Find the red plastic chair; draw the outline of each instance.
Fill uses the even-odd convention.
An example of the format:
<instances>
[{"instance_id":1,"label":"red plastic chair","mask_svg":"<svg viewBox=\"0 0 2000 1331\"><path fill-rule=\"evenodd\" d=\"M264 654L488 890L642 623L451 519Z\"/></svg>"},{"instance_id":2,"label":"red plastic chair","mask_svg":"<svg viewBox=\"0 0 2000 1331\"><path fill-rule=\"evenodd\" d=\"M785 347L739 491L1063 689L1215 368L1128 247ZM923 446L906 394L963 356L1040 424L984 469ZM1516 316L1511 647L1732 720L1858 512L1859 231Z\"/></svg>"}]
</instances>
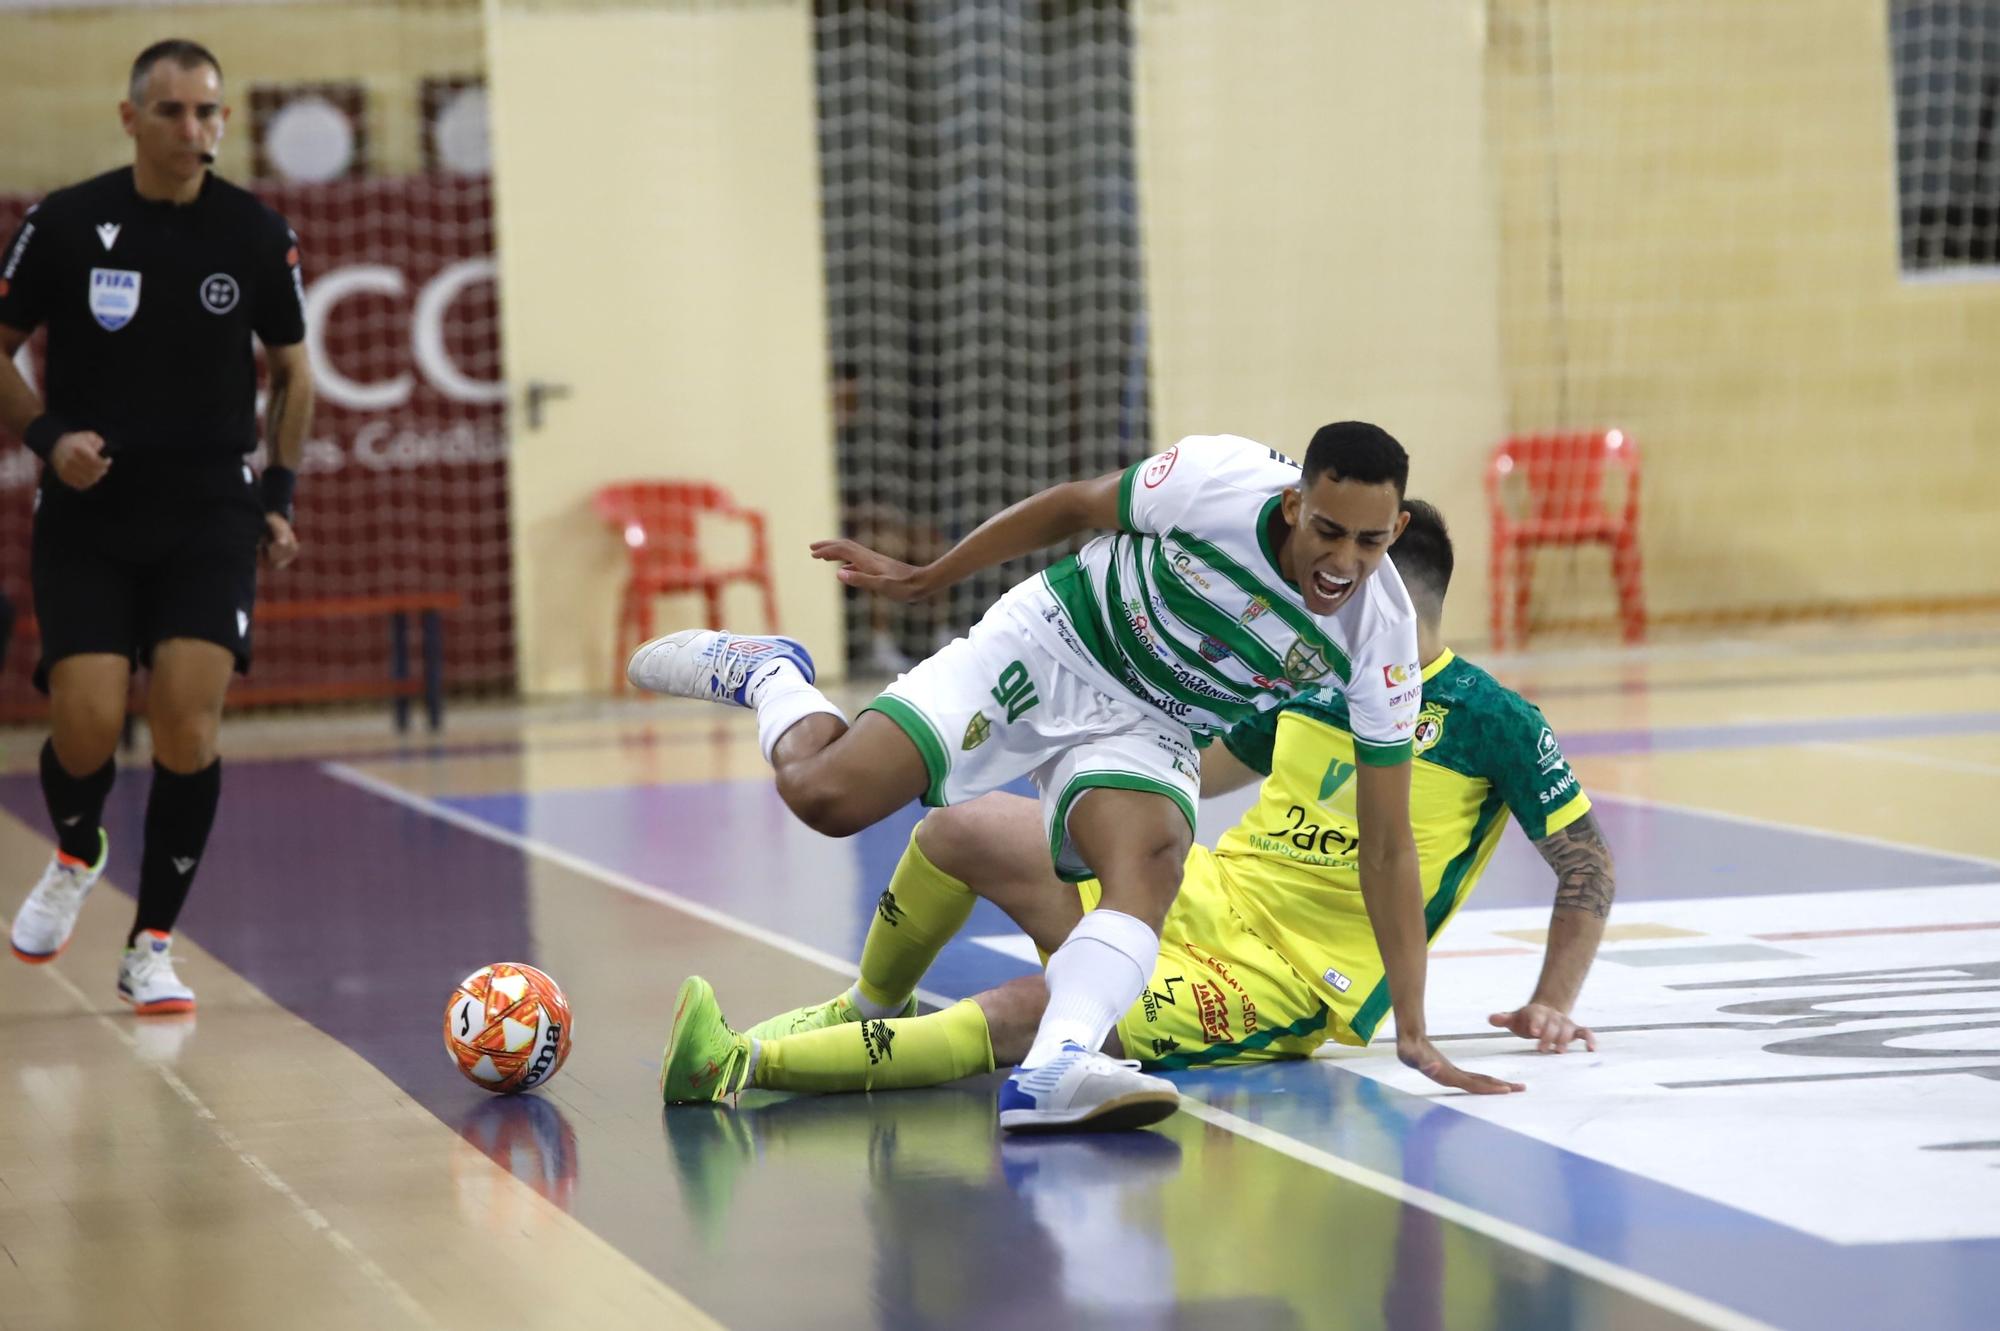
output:
<instances>
[{"instance_id":1,"label":"red plastic chair","mask_svg":"<svg viewBox=\"0 0 2000 1331\"><path fill-rule=\"evenodd\" d=\"M700 482L646 481L609 485L597 491L592 504L627 549L629 574L622 595L615 642L616 690L626 689L624 666L630 652L653 635L653 601L663 595L698 593L704 598L708 627L721 628L721 592L731 582L751 582L761 589L766 620L772 633L779 629L773 584L768 563L764 515L738 506L723 488ZM742 521L749 529L752 547L747 562L731 567L708 567L702 560L698 528L703 515Z\"/></svg>"},{"instance_id":2,"label":"red plastic chair","mask_svg":"<svg viewBox=\"0 0 2000 1331\"><path fill-rule=\"evenodd\" d=\"M1495 448L1485 477L1492 524L1491 630L1496 649L1506 645L1506 608L1511 585L1514 639L1525 644L1534 550L1544 546L1609 545L1624 640L1642 641L1646 627L1639 534L1640 463L1635 442L1618 429L1598 432L1510 437ZM1605 502L1607 474L1612 467L1623 472L1623 510L1614 513ZM1519 483L1525 483L1526 505L1506 502Z\"/></svg>"}]
</instances>

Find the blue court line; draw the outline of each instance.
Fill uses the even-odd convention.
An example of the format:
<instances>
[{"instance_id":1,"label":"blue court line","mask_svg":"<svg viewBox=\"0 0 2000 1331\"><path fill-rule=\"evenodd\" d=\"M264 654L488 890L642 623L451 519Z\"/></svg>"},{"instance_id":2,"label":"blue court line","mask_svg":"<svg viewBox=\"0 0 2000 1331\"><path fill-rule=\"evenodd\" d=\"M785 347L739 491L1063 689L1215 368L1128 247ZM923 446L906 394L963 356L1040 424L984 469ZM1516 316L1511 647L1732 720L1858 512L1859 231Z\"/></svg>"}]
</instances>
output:
<instances>
[{"instance_id":1,"label":"blue court line","mask_svg":"<svg viewBox=\"0 0 2000 1331\"><path fill-rule=\"evenodd\" d=\"M1780 746L1830 741L1877 739L1910 739L2000 732L2000 711L1969 712L1732 724L1562 733L1562 746L1570 756L1614 756L1696 750Z\"/></svg>"},{"instance_id":2,"label":"blue court line","mask_svg":"<svg viewBox=\"0 0 2000 1331\"><path fill-rule=\"evenodd\" d=\"M1828 741L1915 738L2000 732L2000 712L1972 711L1912 715L1590 731L1562 730L1563 748L1572 756L1617 756L1697 750L1783 746ZM514 738L456 744L442 741L415 744L393 750L329 750L317 760L358 764L406 764L488 757L502 758L537 753L668 749L711 745L730 734L719 729L661 735L623 735L539 742ZM247 757L231 760L233 764L289 762L296 759ZM1545 690L1537 696L1556 696L1561 690Z\"/></svg>"}]
</instances>

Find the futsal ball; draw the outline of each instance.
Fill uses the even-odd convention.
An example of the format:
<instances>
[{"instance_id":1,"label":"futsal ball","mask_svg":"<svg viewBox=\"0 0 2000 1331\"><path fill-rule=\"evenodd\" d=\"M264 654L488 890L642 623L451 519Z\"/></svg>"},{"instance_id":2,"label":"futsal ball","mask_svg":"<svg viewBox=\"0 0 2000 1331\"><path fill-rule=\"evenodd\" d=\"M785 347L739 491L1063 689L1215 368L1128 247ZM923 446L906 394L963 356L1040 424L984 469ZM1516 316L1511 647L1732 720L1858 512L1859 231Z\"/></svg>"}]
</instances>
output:
<instances>
[{"instance_id":1,"label":"futsal ball","mask_svg":"<svg viewBox=\"0 0 2000 1331\"><path fill-rule=\"evenodd\" d=\"M477 970L460 982L450 999L444 1017L444 1039L451 1058L465 1077L490 1092L511 1093L532 1089L555 1075L569 1053L572 1021L568 1002L558 985L545 972L524 963L496 963Z\"/></svg>"}]
</instances>

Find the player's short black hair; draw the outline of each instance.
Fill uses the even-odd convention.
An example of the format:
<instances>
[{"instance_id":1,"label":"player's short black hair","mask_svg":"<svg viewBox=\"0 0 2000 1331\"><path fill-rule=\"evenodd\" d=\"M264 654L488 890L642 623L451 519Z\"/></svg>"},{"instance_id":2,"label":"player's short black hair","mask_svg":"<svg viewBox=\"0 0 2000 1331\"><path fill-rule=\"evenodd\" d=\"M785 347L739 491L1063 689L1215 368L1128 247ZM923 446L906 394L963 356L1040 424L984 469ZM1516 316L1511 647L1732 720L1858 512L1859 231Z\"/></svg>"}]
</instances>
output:
<instances>
[{"instance_id":1,"label":"player's short black hair","mask_svg":"<svg viewBox=\"0 0 2000 1331\"><path fill-rule=\"evenodd\" d=\"M129 99L135 106L143 104L147 81L154 66L162 60L171 60L182 69L193 70L205 64L216 71L219 80L224 72L217 57L202 44L188 39L171 38L154 43L141 52L133 63L129 79Z\"/></svg>"},{"instance_id":2,"label":"player's short black hair","mask_svg":"<svg viewBox=\"0 0 2000 1331\"><path fill-rule=\"evenodd\" d=\"M1402 510L1410 519L1390 550L1390 558L1406 587L1419 602L1430 602L1433 613L1441 607L1454 569L1454 552L1448 528L1440 512L1431 503L1410 497L1402 502Z\"/></svg>"},{"instance_id":3,"label":"player's short black hair","mask_svg":"<svg viewBox=\"0 0 2000 1331\"><path fill-rule=\"evenodd\" d=\"M1309 487L1323 474L1330 474L1335 480L1360 482L1364 484L1392 483L1400 499L1404 493L1408 480L1409 458L1402 445L1383 428L1366 422L1344 421L1322 426L1314 435L1307 449L1302 469L1304 483Z\"/></svg>"}]
</instances>

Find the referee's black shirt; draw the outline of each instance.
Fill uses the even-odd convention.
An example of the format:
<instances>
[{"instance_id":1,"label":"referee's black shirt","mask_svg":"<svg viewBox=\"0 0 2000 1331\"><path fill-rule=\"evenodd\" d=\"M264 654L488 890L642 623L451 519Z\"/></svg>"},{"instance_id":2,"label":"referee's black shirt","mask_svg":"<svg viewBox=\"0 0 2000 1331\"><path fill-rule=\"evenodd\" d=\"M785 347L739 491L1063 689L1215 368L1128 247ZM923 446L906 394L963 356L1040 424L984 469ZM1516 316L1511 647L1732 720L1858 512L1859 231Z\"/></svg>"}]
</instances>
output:
<instances>
[{"instance_id":1,"label":"referee's black shirt","mask_svg":"<svg viewBox=\"0 0 2000 1331\"><path fill-rule=\"evenodd\" d=\"M0 260L0 321L24 333L48 323L46 407L70 428L96 430L115 464L105 481L135 482L234 461L256 447L256 377L252 333L267 345L294 345L306 335L297 241L283 218L247 191L208 173L198 198L186 205L143 199L127 166L50 194L25 217Z\"/></svg>"}]
</instances>

